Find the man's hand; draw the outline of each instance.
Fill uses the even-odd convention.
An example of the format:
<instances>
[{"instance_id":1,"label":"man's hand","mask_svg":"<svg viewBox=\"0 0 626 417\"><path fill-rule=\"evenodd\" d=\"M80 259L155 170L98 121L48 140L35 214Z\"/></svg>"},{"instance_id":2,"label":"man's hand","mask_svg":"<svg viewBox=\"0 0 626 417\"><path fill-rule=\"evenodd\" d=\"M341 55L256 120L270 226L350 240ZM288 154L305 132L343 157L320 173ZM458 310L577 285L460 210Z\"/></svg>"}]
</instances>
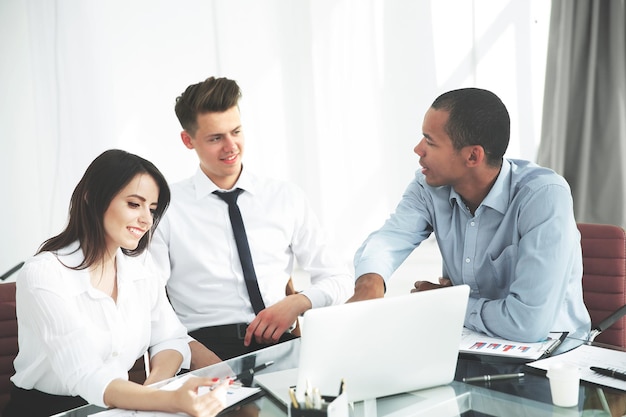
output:
<instances>
[{"instance_id":1,"label":"man's hand","mask_svg":"<svg viewBox=\"0 0 626 417\"><path fill-rule=\"evenodd\" d=\"M244 340L244 345L249 346L253 337L259 344L272 344L277 342L280 338L292 325L296 320L299 315L313 307L310 301L304 294L294 294L286 297L279 302L261 311L248 326Z\"/></svg>"},{"instance_id":2,"label":"man's hand","mask_svg":"<svg viewBox=\"0 0 626 417\"><path fill-rule=\"evenodd\" d=\"M411 293L419 292L422 291L426 291L440 288L452 286L451 279L439 277L439 284L436 284L429 281L416 281L414 284L415 289L411 289Z\"/></svg>"},{"instance_id":3,"label":"man's hand","mask_svg":"<svg viewBox=\"0 0 626 417\"><path fill-rule=\"evenodd\" d=\"M354 295L346 301L348 302L352 302L384 297L385 289L385 285L383 279L379 274L369 273L360 276L356 281Z\"/></svg>"}]
</instances>

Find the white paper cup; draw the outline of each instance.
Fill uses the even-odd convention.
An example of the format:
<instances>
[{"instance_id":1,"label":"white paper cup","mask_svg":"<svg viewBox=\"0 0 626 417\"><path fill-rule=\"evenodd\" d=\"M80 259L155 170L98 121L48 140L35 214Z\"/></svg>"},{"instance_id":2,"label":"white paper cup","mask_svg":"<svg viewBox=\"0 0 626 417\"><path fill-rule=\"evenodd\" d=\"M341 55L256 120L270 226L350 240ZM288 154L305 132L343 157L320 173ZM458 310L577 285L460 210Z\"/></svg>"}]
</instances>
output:
<instances>
[{"instance_id":1,"label":"white paper cup","mask_svg":"<svg viewBox=\"0 0 626 417\"><path fill-rule=\"evenodd\" d=\"M580 371L578 367L572 364L562 362L553 364L547 371L547 376L550 382L550 387L553 404L562 407L572 407L578 405L580 375Z\"/></svg>"}]
</instances>

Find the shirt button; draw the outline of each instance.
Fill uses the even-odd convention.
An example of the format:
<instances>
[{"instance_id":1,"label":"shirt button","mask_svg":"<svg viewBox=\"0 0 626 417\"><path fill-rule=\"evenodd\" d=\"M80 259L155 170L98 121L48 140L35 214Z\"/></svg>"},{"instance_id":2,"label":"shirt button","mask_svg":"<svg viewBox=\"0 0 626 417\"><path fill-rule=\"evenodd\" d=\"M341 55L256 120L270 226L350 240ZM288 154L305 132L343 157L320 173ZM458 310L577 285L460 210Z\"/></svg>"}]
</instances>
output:
<instances>
[{"instance_id":1,"label":"shirt button","mask_svg":"<svg viewBox=\"0 0 626 417\"><path fill-rule=\"evenodd\" d=\"M470 261L470 258L466 258L465 261L466 263L470 263L471 259Z\"/></svg>"},{"instance_id":2,"label":"shirt button","mask_svg":"<svg viewBox=\"0 0 626 417\"><path fill-rule=\"evenodd\" d=\"M473 221L471 222L470 223L470 224L472 227L475 226L475 222Z\"/></svg>"},{"instance_id":3,"label":"shirt button","mask_svg":"<svg viewBox=\"0 0 626 417\"><path fill-rule=\"evenodd\" d=\"M113 357L117 357L118 356L118 352L112 352L111 356Z\"/></svg>"}]
</instances>

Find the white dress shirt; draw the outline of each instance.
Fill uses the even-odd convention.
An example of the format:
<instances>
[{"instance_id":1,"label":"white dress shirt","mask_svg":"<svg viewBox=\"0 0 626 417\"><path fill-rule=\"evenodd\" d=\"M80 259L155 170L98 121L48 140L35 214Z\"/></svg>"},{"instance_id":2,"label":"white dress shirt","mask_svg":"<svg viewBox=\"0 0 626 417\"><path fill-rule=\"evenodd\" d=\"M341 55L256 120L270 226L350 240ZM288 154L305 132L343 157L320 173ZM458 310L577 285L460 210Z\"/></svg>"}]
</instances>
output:
<instances>
[{"instance_id":1,"label":"white dress shirt","mask_svg":"<svg viewBox=\"0 0 626 417\"><path fill-rule=\"evenodd\" d=\"M150 249L163 274L168 277L167 289L170 300L183 324L191 331L204 327L227 324L250 322L255 316L248 295L229 217L227 204L212 192L219 189L199 168L195 176L171 186L172 198L170 206L158 227ZM353 293L354 283L347 266L339 261L325 243L320 225L301 190L289 183L255 176L244 169L235 187L243 189L237 200L242 215L260 290L266 307L274 304L285 297L285 287L293 272L294 263L310 274L311 285L301 292L310 299L313 308L345 302Z\"/></svg>"},{"instance_id":2,"label":"white dress shirt","mask_svg":"<svg viewBox=\"0 0 626 417\"><path fill-rule=\"evenodd\" d=\"M44 252L28 260L17 278L17 309L19 352L14 362L16 373L11 379L19 388L36 389L50 394L80 396L90 403L105 407L103 399L105 388L113 379L128 379L128 371L139 357L149 348L151 356L163 350L174 349L183 354L183 366L188 366L190 359L186 330L177 318L166 298L162 279L156 276L156 272L148 254L133 258L126 256L119 249L116 257L118 294L117 301L91 286L89 270L72 270L63 265L77 266L83 258L82 250L69 253L78 246L77 242L69 248L63 249L58 257L50 252Z\"/></svg>"}]
</instances>

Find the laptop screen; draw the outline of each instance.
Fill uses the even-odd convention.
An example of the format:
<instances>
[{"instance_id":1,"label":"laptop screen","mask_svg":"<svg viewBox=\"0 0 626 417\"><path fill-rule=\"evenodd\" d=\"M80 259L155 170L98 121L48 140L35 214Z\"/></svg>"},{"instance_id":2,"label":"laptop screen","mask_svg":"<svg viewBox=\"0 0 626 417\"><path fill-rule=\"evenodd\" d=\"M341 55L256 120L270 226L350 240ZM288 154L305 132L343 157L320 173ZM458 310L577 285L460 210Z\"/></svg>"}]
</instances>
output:
<instances>
[{"instance_id":1,"label":"laptop screen","mask_svg":"<svg viewBox=\"0 0 626 417\"><path fill-rule=\"evenodd\" d=\"M308 310L302 318L302 333L296 395L302 401L306 389L318 388L323 396L337 396L343 379L349 401L358 401L447 384L453 380L458 356L458 352L469 292L467 284L429 291Z\"/></svg>"}]
</instances>

